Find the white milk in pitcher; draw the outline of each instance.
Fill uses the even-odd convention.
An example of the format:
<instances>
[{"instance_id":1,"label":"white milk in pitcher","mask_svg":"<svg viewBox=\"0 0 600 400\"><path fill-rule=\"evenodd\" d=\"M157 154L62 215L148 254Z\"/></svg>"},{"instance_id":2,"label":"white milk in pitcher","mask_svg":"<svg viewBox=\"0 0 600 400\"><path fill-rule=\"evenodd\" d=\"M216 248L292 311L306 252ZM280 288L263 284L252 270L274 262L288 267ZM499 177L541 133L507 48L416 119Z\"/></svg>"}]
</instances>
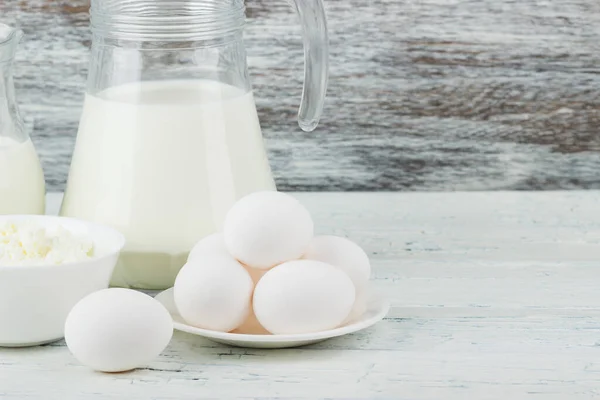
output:
<instances>
[{"instance_id":1,"label":"white milk in pitcher","mask_svg":"<svg viewBox=\"0 0 600 400\"><path fill-rule=\"evenodd\" d=\"M3 136L0 140L0 214L45 214L45 184L43 172L34 146L30 139L23 142L18 142L12 138Z\"/></svg>"},{"instance_id":2,"label":"white milk in pitcher","mask_svg":"<svg viewBox=\"0 0 600 400\"><path fill-rule=\"evenodd\" d=\"M257 190L267 190L275 188L266 154L252 93L216 81L192 80L188 81L160 81L136 83L111 88L96 95L86 95L85 103L61 214L110 225L125 234L127 243L114 275L112 285L160 289L172 286L176 275L185 262L189 252L199 239L219 229L227 211L238 198Z\"/></svg>"}]
</instances>

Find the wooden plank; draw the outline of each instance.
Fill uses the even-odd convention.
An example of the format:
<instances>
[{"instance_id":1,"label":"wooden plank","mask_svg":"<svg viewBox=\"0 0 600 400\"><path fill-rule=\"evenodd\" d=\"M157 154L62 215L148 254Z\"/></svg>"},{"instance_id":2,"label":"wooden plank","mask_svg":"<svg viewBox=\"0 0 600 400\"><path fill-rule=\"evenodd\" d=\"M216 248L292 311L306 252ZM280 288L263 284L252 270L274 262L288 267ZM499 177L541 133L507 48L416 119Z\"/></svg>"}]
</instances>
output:
<instances>
[{"instance_id":1,"label":"wooden plank","mask_svg":"<svg viewBox=\"0 0 600 400\"><path fill-rule=\"evenodd\" d=\"M32 398L58 399L67 396L80 399L100 398L159 399L290 397L370 398L429 399L439 396L449 399L472 398L495 399L504 396L542 395L546 398L588 398L596 394L600 384L598 373L600 366L597 359L600 324L593 318L549 318L417 318L405 319L391 318L369 331L307 348L278 351L227 348L186 334L177 334L169 349L147 368L126 374L109 375L95 373L80 365L60 346L48 346L31 351L3 350L0 365L0 393L3 399ZM35 381L35 385L24 385L25 380Z\"/></svg>"},{"instance_id":2,"label":"wooden plank","mask_svg":"<svg viewBox=\"0 0 600 400\"><path fill-rule=\"evenodd\" d=\"M600 141L597 130L600 123L600 7L596 0L522 0L518 1L472 0L360 0L326 1L331 40L331 78L324 118L317 132L302 134L295 122L302 84L302 47L297 19L284 1L248 0L248 24L245 34L250 69L255 89L258 109L277 181L282 190L467 190L600 188ZM88 0L12 0L0 2L2 21L21 24L27 35L18 57L16 80L23 111L33 129L52 190L63 190L83 98L90 45L87 9Z\"/></svg>"}]
</instances>

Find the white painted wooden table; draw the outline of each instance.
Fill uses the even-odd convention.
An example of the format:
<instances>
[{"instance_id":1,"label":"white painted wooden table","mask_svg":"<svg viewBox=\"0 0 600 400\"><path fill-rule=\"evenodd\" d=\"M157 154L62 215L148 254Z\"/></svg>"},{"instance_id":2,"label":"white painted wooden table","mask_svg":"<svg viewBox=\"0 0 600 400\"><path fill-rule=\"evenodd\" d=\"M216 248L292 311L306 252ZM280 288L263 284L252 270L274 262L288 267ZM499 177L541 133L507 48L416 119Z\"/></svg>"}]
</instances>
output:
<instances>
[{"instance_id":1,"label":"white painted wooden table","mask_svg":"<svg viewBox=\"0 0 600 400\"><path fill-rule=\"evenodd\" d=\"M393 307L387 319L367 331L304 348L276 351L230 348L178 332L162 356L146 368L130 373L109 375L93 372L79 365L62 343L29 349L0 349L0 399L122 399L277 398L324 398L465 399L587 399L600 396L600 192L549 192L545 193L363 194L298 194L314 215L319 232L346 235L362 244L373 258L375 287L392 301ZM57 209L57 196L50 197L51 208Z\"/></svg>"}]
</instances>

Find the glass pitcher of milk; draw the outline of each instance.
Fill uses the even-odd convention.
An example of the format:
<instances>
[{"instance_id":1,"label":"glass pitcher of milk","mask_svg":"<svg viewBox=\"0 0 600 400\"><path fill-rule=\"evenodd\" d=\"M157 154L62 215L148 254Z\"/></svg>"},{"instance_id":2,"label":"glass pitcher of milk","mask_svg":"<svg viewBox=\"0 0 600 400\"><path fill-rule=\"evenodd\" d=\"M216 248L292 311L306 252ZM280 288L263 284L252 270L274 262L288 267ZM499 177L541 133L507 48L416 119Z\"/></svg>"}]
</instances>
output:
<instances>
[{"instance_id":1,"label":"glass pitcher of milk","mask_svg":"<svg viewBox=\"0 0 600 400\"><path fill-rule=\"evenodd\" d=\"M91 25L93 33L92 55L86 96L61 214L110 225L125 234L127 243L113 277L112 285L148 289L162 289L170 287L192 248L198 240L220 229L225 213L238 198L255 191L276 189L265 150L249 77L242 36L245 19L244 0L91 0ZM299 126L306 131L314 130L321 116L328 78L328 43L325 14L321 0L296 0L292 4L299 15L303 26L305 45L305 85L299 113Z\"/></svg>"},{"instance_id":2,"label":"glass pitcher of milk","mask_svg":"<svg viewBox=\"0 0 600 400\"><path fill-rule=\"evenodd\" d=\"M22 32L0 23L0 215L15 214L45 214L45 185L44 176L40 162L33 144L26 130L16 102L13 78L13 63L16 50L22 36Z\"/></svg>"}]
</instances>

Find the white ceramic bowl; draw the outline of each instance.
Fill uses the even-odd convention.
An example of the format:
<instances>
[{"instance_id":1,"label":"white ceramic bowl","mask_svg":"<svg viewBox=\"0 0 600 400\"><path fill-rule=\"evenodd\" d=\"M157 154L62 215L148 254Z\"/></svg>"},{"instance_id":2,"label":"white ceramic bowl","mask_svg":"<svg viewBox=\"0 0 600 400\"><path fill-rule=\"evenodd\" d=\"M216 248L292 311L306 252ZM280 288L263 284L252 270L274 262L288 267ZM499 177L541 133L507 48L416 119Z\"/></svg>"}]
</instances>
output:
<instances>
[{"instance_id":1,"label":"white ceramic bowl","mask_svg":"<svg viewBox=\"0 0 600 400\"><path fill-rule=\"evenodd\" d=\"M95 249L95 258L81 262L67 263L59 265L13 266L0 265L0 347L23 347L49 343L63 338L65 321L69 312L76 303L88 294L108 287L111 275L125 242L123 235L114 229L80 220L53 216L7 216L0 216L0 224L8 222L32 221L37 225L48 228L62 226L72 232L86 233L93 241Z\"/></svg>"}]
</instances>

